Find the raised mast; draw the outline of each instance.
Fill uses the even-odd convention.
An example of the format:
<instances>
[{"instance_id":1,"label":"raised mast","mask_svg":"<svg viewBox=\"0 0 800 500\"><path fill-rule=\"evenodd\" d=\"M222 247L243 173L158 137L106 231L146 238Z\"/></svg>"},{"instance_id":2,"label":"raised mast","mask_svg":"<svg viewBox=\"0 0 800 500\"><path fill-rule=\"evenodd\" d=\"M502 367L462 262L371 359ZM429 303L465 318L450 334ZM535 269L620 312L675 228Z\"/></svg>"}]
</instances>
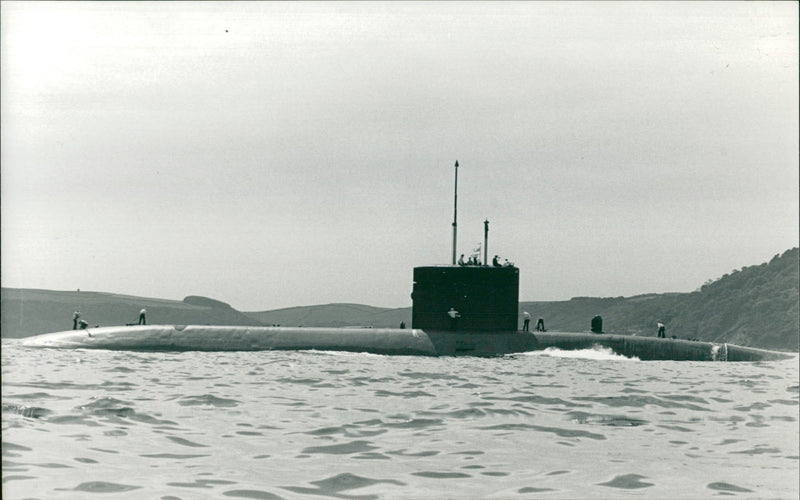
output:
<instances>
[{"instance_id":1,"label":"raised mast","mask_svg":"<svg viewBox=\"0 0 800 500\"><path fill-rule=\"evenodd\" d=\"M453 229L452 257L452 265L456 265L457 253L457 189L458 169L459 165L456 159L455 166L455 178L454 201L454 217L452 225Z\"/></svg>"},{"instance_id":2,"label":"raised mast","mask_svg":"<svg viewBox=\"0 0 800 500\"><path fill-rule=\"evenodd\" d=\"M488 266L488 240L489 224L488 217L484 222L484 257L483 264Z\"/></svg>"}]
</instances>

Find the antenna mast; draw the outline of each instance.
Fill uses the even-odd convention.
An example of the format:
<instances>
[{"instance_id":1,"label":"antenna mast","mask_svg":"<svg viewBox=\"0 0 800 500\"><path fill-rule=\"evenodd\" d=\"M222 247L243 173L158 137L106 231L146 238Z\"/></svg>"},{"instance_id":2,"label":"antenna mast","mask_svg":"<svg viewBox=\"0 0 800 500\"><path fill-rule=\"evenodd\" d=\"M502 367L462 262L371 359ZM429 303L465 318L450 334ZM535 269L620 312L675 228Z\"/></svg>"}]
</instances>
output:
<instances>
[{"instance_id":1,"label":"antenna mast","mask_svg":"<svg viewBox=\"0 0 800 500\"><path fill-rule=\"evenodd\" d=\"M459 165L456 159L455 166L455 179L454 202L454 217L452 225L453 229L452 257L452 265L456 265L457 253L457 247L456 243L457 239L457 189L458 169Z\"/></svg>"},{"instance_id":2,"label":"antenna mast","mask_svg":"<svg viewBox=\"0 0 800 500\"><path fill-rule=\"evenodd\" d=\"M484 259L483 263L488 266L488 240L489 224L488 217L484 222Z\"/></svg>"}]
</instances>

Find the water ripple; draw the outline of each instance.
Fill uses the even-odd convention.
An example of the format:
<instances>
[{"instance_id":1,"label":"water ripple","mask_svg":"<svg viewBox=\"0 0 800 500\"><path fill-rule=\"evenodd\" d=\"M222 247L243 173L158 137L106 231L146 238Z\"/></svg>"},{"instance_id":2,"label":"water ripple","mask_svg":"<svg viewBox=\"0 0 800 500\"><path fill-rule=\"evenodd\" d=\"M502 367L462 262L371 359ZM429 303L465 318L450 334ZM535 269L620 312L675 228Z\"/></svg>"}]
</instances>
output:
<instances>
[{"instance_id":1,"label":"water ripple","mask_svg":"<svg viewBox=\"0 0 800 500\"><path fill-rule=\"evenodd\" d=\"M356 499L375 499L380 498L376 495L343 495L342 492L372 486L378 484L387 484L401 486L405 486L406 483L391 479L375 479L364 477L349 473L343 473L322 480L310 482L317 487L312 488L293 486L284 486L281 488L297 493L311 495L329 496L337 498Z\"/></svg>"},{"instance_id":2,"label":"water ripple","mask_svg":"<svg viewBox=\"0 0 800 500\"><path fill-rule=\"evenodd\" d=\"M170 440L180 445L190 447L208 447L207 445L196 443L179 437L173 436L165 436Z\"/></svg>"},{"instance_id":3,"label":"water ripple","mask_svg":"<svg viewBox=\"0 0 800 500\"><path fill-rule=\"evenodd\" d=\"M469 478L473 476L464 473L452 472L425 471L421 471L417 472L413 472L412 475L429 478L440 479L454 479Z\"/></svg>"},{"instance_id":4,"label":"water ripple","mask_svg":"<svg viewBox=\"0 0 800 500\"><path fill-rule=\"evenodd\" d=\"M185 396L177 403L182 406L202 406L225 407L235 407L241 402L233 399L222 398L208 394L200 396Z\"/></svg>"},{"instance_id":5,"label":"water ripple","mask_svg":"<svg viewBox=\"0 0 800 500\"><path fill-rule=\"evenodd\" d=\"M76 409L88 414L104 416L111 415L121 417L131 416L130 415L135 412L128 402L121 401L111 397L101 397L88 404L78 406Z\"/></svg>"},{"instance_id":6,"label":"water ripple","mask_svg":"<svg viewBox=\"0 0 800 500\"><path fill-rule=\"evenodd\" d=\"M259 500L284 500L283 497L265 491L259 490L230 490L222 493L224 496L229 497L243 498Z\"/></svg>"},{"instance_id":7,"label":"water ripple","mask_svg":"<svg viewBox=\"0 0 800 500\"><path fill-rule=\"evenodd\" d=\"M339 444L335 445L325 446L309 447L302 450L302 453L305 453L316 454L314 453L341 455L342 454L351 454L369 451L376 449L377 447L372 445L367 441L351 441L353 442Z\"/></svg>"},{"instance_id":8,"label":"water ripple","mask_svg":"<svg viewBox=\"0 0 800 500\"><path fill-rule=\"evenodd\" d=\"M162 453L156 454L140 454L140 456L144 458L173 459L179 460L186 459L191 459L204 457L211 456L206 454L184 454Z\"/></svg>"},{"instance_id":9,"label":"water ripple","mask_svg":"<svg viewBox=\"0 0 800 500\"><path fill-rule=\"evenodd\" d=\"M708 484L707 488L717 491L726 492L740 492L744 493L753 491L751 490L728 483L724 482L714 482Z\"/></svg>"},{"instance_id":10,"label":"water ripple","mask_svg":"<svg viewBox=\"0 0 800 500\"><path fill-rule=\"evenodd\" d=\"M691 404L681 404L653 396L645 396L633 395L631 396L590 396L576 397L575 400L586 401L596 403L601 403L609 406L618 407L630 406L635 407L657 406L665 408L684 408L699 411L712 411L707 408Z\"/></svg>"},{"instance_id":11,"label":"water ripple","mask_svg":"<svg viewBox=\"0 0 800 500\"><path fill-rule=\"evenodd\" d=\"M18 414L24 417L38 419L54 413L52 411L42 407L34 406L28 406L16 404L8 404L4 403L2 406L2 413L11 413Z\"/></svg>"},{"instance_id":12,"label":"water ripple","mask_svg":"<svg viewBox=\"0 0 800 500\"><path fill-rule=\"evenodd\" d=\"M599 485L622 489L637 489L650 487L655 485L652 483L644 482L640 480L647 477L636 474L624 474L616 477L610 481L603 483L598 483Z\"/></svg>"},{"instance_id":13,"label":"water ripple","mask_svg":"<svg viewBox=\"0 0 800 500\"><path fill-rule=\"evenodd\" d=\"M116 493L135 490L141 488L141 486L129 485L124 484L100 481L83 482L71 490L76 491L94 493ZM71 491L58 488L56 489L59 491Z\"/></svg>"},{"instance_id":14,"label":"water ripple","mask_svg":"<svg viewBox=\"0 0 800 500\"><path fill-rule=\"evenodd\" d=\"M576 411L566 413L573 422L581 424L591 424L615 427L636 427L650 423L646 420L625 416L615 415L595 414Z\"/></svg>"},{"instance_id":15,"label":"water ripple","mask_svg":"<svg viewBox=\"0 0 800 500\"><path fill-rule=\"evenodd\" d=\"M598 434L580 430L566 429L555 427L549 427L530 424L501 424L479 428L483 430L506 430L508 431L523 430L529 429L541 432L553 433L561 437L583 437L596 440L604 440L607 438L602 434Z\"/></svg>"}]
</instances>

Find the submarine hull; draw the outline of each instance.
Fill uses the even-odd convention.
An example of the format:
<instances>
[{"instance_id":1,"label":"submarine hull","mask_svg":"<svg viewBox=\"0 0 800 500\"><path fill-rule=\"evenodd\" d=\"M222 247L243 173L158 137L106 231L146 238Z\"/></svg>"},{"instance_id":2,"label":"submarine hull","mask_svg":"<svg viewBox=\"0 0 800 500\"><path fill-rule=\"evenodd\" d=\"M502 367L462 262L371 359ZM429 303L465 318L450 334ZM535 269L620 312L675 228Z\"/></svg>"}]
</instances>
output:
<instances>
[{"instance_id":1,"label":"submarine hull","mask_svg":"<svg viewBox=\"0 0 800 500\"><path fill-rule=\"evenodd\" d=\"M407 329L266 327L176 325L146 325L138 326L90 328L41 335L24 339L23 346L44 348L126 350L135 351L250 351L273 350L319 350L361 352L390 355L451 356L492 356L556 348L563 350L589 349L598 346L608 348L617 354L647 360L710 361L754 361L787 359L793 357L785 353L725 344L638 336L565 332L459 331Z\"/></svg>"}]
</instances>

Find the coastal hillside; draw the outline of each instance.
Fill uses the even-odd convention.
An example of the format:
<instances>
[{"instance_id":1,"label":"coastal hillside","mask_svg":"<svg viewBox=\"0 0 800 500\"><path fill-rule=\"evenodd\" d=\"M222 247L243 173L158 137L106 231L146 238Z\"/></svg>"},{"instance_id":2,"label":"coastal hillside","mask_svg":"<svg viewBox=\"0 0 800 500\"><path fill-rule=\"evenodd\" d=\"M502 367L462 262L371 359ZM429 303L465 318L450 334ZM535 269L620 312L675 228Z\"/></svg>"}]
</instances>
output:
<instances>
[{"instance_id":1,"label":"coastal hillside","mask_svg":"<svg viewBox=\"0 0 800 500\"><path fill-rule=\"evenodd\" d=\"M258 325L259 323L223 302L196 296L186 297L183 301L167 300L98 292L40 290L3 288L0 300L2 323L0 329L4 338L18 338L71 329L73 313L79 311L82 319L92 326L124 325L137 322L140 309L146 308L147 323L234 325Z\"/></svg>"},{"instance_id":2,"label":"coastal hillside","mask_svg":"<svg viewBox=\"0 0 800 500\"><path fill-rule=\"evenodd\" d=\"M520 309L531 313L534 325L537 317L544 318L547 329L567 331L589 331L591 317L598 314L603 317L605 333L612 333L656 336L658 321L666 326L667 335L716 342L727 342L747 346L771 349L798 351L800 346L800 249L794 248L772 258L770 262L735 270L716 280L710 280L696 291L689 293L650 294L631 297L603 298L581 297L559 302L520 302Z\"/></svg>"},{"instance_id":3,"label":"coastal hillside","mask_svg":"<svg viewBox=\"0 0 800 500\"><path fill-rule=\"evenodd\" d=\"M800 341L800 249L794 248L781 255L777 255L769 262L736 270L715 281L704 284L699 291L686 295L679 314L675 314L671 320L676 331L683 331L692 336L701 336L707 340L798 351Z\"/></svg>"},{"instance_id":4,"label":"coastal hillside","mask_svg":"<svg viewBox=\"0 0 800 500\"><path fill-rule=\"evenodd\" d=\"M567 301L536 302L520 301L520 317L525 310L532 315L534 325L538 317L542 317L549 331L588 331L592 316L603 316L605 333L656 336L656 322L666 325L667 336L717 342L728 342L752 347L796 351L800 350L800 249L794 248L774 257L769 262L736 270L715 280L710 280L693 292L650 294L628 297L603 298L577 297ZM239 312L226 303L204 297L190 296L181 301L154 299L95 292L57 291L2 288L2 337L19 337L70 329L73 310L78 310L90 325L119 325L135 322L140 308L147 307L148 323L175 324L244 325L327 327L364 326L378 328L398 328L402 322L411 327L412 308L384 308L344 303L298 307L252 312Z\"/></svg>"},{"instance_id":5,"label":"coastal hillside","mask_svg":"<svg viewBox=\"0 0 800 500\"><path fill-rule=\"evenodd\" d=\"M345 303L337 303L324 305L297 307L257 312L245 312L249 317L265 325L320 327L370 326L380 328L389 327L398 328L403 321L410 329L412 316L410 307L402 308L385 308Z\"/></svg>"}]
</instances>

